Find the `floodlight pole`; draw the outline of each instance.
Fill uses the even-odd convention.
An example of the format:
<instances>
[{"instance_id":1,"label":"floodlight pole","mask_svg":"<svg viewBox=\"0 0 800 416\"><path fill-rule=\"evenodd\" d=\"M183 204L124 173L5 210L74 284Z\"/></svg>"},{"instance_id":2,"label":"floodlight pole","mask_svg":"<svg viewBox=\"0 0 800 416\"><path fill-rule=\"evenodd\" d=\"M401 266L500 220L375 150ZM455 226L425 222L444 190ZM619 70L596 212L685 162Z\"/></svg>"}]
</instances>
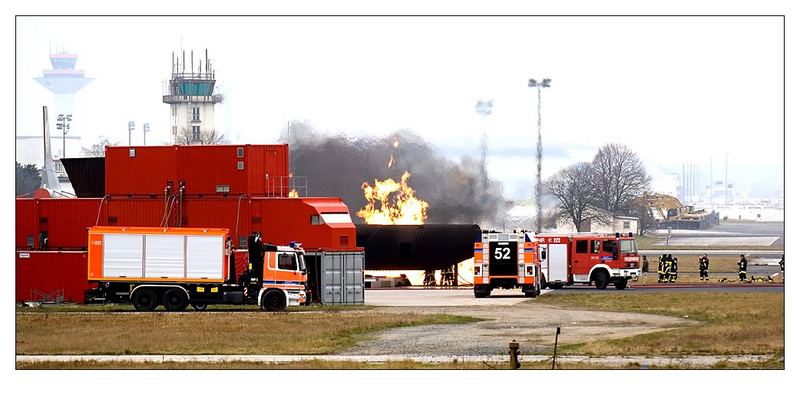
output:
<instances>
[{"instance_id":1,"label":"floodlight pole","mask_svg":"<svg viewBox=\"0 0 800 416\"><path fill-rule=\"evenodd\" d=\"M146 145L146 135L150 130L150 128L149 123L144 123L143 126L143 145Z\"/></svg>"},{"instance_id":2,"label":"floodlight pole","mask_svg":"<svg viewBox=\"0 0 800 416\"><path fill-rule=\"evenodd\" d=\"M131 145L131 132L135 129L135 125L134 121L129 121L128 125L129 137L129 148Z\"/></svg>"},{"instance_id":3,"label":"floodlight pole","mask_svg":"<svg viewBox=\"0 0 800 416\"><path fill-rule=\"evenodd\" d=\"M538 104L537 108L538 122L537 156L537 178L535 190L535 194L537 209L536 232L541 234L542 226L541 190L542 187L541 178L542 152L543 153L541 133L541 89L550 87L551 78L545 78L540 82L535 79L529 79L529 83L528 86L537 88Z\"/></svg>"},{"instance_id":4,"label":"floodlight pole","mask_svg":"<svg viewBox=\"0 0 800 416\"><path fill-rule=\"evenodd\" d=\"M73 119L71 119L72 115L70 114L59 114L57 118L58 123L56 128L62 131L62 158L65 158L66 156L65 137L69 130L70 126L69 122Z\"/></svg>"}]
</instances>

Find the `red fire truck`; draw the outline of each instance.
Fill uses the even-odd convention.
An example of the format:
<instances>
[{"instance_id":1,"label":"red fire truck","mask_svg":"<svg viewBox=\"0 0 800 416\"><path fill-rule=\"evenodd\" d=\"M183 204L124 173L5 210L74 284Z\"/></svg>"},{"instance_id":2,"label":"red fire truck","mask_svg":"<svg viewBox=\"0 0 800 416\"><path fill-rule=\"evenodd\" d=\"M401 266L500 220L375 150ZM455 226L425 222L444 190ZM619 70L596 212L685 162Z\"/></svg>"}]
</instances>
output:
<instances>
[{"instance_id":1,"label":"red fire truck","mask_svg":"<svg viewBox=\"0 0 800 416\"><path fill-rule=\"evenodd\" d=\"M509 289L520 288L526 297L535 297L539 295L541 290L539 276L539 261L537 257L536 241L531 239L529 235L523 231L510 233L491 231L483 231L481 235L481 242L474 242L474 294L476 298L488 297L495 288Z\"/></svg>"},{"instance_id":2,"label":"red fire truck","mask_svg":"<svg viewBox=\"0 0 800 416\"><path fill-rule=\"evenodd\" d=\"M576 234L544 234L532 235L531 239L538 242L538 252L541 265L540 286L556 289L579 283L595 285L597 289L604 289L612 282L617 290L626 289L628 280L641 274L641 265L636 242L631 232L626 236L619 234L578 233Z\"/></svg>"}]
</instances>

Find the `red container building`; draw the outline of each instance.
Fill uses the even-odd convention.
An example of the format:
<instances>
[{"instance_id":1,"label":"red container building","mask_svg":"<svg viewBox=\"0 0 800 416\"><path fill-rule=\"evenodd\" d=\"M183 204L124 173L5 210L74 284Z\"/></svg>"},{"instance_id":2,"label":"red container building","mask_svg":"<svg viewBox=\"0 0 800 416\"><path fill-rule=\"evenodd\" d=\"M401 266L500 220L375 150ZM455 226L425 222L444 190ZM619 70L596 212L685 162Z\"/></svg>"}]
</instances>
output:
<instances>
[{"instance_id":1,"label":"red container building","mask_svg":"<svg viewBox=\"0 0 800 416\"><path fill-rule=\"evenodd\" d=\"M234 246L245 247L247 238L252 232L259 231L264 242L287 244L292 241L301 242L307 251L324 250L356 250L356 229L351 220L348 208L340 198L289 198L288 145L220 145L216 146L177 146L107 147L105 163L105 194L95 198L49 198L38 193L32 198L18 198L16 202L17 301L31 300L32 293L48 294L62 289L66 300L82 302L87 283L85 254L81 257L74 252L85 253L88 238L88 228L95 225L229 228ZM247 265L237 257L237 270ZM166 196L164 191L169 180L173 185ZM181 181L185 184L183 195L178 191Z\"/></svg>"},{"instance_id":2,"label":"red container building","mask_svg":"<svg viewBox=\"0 0 800 416\"><path fill-rule=\"evenodd\" d=\"M235 145L107 147L106 152L105 175L105 194L113 196L162 196L168 182L172 182L173 190L177 190L180 183L185 183L185 195L223 195L288 196L289 167L288 144L278 145Z\"/></svg>"}]
</instances>

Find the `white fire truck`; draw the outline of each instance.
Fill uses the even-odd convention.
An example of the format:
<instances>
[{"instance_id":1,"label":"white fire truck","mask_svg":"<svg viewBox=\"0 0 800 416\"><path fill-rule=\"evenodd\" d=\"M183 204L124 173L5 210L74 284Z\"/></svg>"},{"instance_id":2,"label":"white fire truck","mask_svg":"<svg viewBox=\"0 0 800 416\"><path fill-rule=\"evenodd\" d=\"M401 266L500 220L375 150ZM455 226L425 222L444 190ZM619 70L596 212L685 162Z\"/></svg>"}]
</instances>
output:
<instances>
[{"instance_id":1,"label":"white fire truck","mask_svg":"<svg viewBox=\"0 0 800 416\"><path fill-rule=\"evenodd\" d=\"M611 283L617 290L624 290L627 286L628 280L641 274L641 264L635 239L631 232L626 236L619 234L578 233L576 234L538 234L529 238L538 242L538 255L541 266L540 283L542 287L558 289L566 285L581 284L594 284L597 289L604 289Z\"/></svg>"},{"instance_id":2,"label":"white fire truck","mask_svg":"<svg viewBox=\"0 0 800 416\"><path fill-rule=\"evenodd\" d=\"M475 298L488 297L495 288L511 289L516 288L521 288L525 296L532 297L539 295L541 290L540 281L536 276L540 276L539 263L537 256L536 242L524 231L508 233L483 231L481 241L474 244L474 294Z\"/></svg>"}]
</instances>

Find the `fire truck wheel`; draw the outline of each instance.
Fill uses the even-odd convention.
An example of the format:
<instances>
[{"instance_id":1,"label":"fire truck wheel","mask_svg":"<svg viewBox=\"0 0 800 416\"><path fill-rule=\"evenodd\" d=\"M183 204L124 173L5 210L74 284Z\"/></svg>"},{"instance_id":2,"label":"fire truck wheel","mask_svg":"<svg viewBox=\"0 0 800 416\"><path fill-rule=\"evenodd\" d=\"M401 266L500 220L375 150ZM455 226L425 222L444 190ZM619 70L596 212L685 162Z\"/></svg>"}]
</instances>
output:
<instances>
[{"instance_id":1,"label":"fire truck wheel","mask_svg":"<svg viewBox=\"0 0 800 416\"><path fill-rule=\"evenodd\" d=\"M162 301L163 304L168 311L178 311L185 310L189 304L189 300L184 290L177 288L171 288L166 291L163 296Z\"/></svg>"},{"instance_id":2,"label":"fire truck wheel","mask_svg":"<svg viewBox=\"0 0 800 416\"><path fill-rule=\"evenodd\" d=\"M627 280L623 280L625 279L621 280L618 280L614 282L614 285L617 290L624 290L627 286Z\"/></svg>"},{"instance_id":3,"label":"fire truck wheel","mask_svg":"<svg viewBox=\"0 0 800 416\"><path fill-rule=\"evenodd\" d=\"M484 298L489 296L492 290L488 290L482 287L484 285L477 285L474 289L474 297L477 298Z\"/></svg>"},{"instance_id":4,"label":"fire truck wheel","mask_svg":"<svg viewBox=\"0 0 800 416\"><path fill-rule=\"evenodd\" d=\"M151 311L155 309L158 305L157 297L154 291L146 288L144 288L135 290L131 300L136 310L141 311Z\"/></svg>"},{"instance_id":5,"label":"fire truck wheel","mask_svg":"<svg viewBox=\"0 0 800 416\"><path fill-rule=\"evenodd\" d=\"M206 310L208 305L204 303L192 303L192 305L191 305L195 310L200 311L204 311Z\"/></svg>"},{"instance_id":6,"label":"fire truck wheel","mask_svg":"<svg viewBox=\"0 0 800 416\"><path fill-rule=\"evenodd\" d=\"M600 290L605 290L608 285L609 276L607 272L603 270L599 270L594 273L593 278L596 288Z\"/></svg>"},{"instance_id":7,"label":"fire truck wheel","mask_svg":"<svg viewBox=\"0 0 800 416\"><path fill-rule=\"evenodd\" d=\"M264 293L262 297L261 304L262 309L269 311L280 311L286 309L286 300L282 292L278 290L271 290Z\"/></svg>"}]
</instances>

